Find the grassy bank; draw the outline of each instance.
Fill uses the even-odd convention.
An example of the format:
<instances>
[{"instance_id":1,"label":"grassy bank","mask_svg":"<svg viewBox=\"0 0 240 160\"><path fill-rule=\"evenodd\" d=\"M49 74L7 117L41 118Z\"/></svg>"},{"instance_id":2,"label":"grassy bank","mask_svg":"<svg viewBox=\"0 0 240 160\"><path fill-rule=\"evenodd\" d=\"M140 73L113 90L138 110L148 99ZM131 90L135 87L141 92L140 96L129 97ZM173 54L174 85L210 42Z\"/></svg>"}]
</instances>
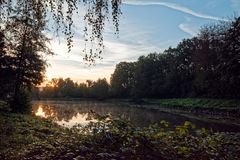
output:
<instances>
[{"instance_id":1,"label":"grassy bank","mask_svg":"<svg viewBox=\"0 0 240 160\"><path fill-rule=\"evenodd\" d=\"M218 99L190 98L186 98L184 99L145 99L143 100L147 103L145 104L151 104L149 108L157 109L161 111L178 114L193 118L205 120L218 121L220 122L239 125L240 123L240 100L230 100ZM145 105L146 109L149 105Z\"/></svg>"},{"instance_id":2,"label":"grassy bank","mask_svg":"<svg viewBox=\"0 0 240 160\"><path fill-rule=\"evenodd\" d=\"M90 124L89 126L69 129L62 127L48 120L29 115L15 114L4 112L0 112L0 159L76 159L162 159L187 159L240 159L240 135L236 133L211 133L203 129L197 130L193 124L187 122L181 126L177 126L175 131L168 131L169 124L164 121L146 128L136 128L129 122L123 118L113 120L109 120L103 117L97 117L101 120L97 123Z\"/></svg>"},{"instance_id":3,"label":"grassy bank","mask_svg":"<svg viewBox=\"0 0 240 160\"><path fill-rule=\"evenodd\" d=\"M210 99L190 98L186 98L184 99L147 99L144 101L151 103L163 105L179 106L197 108L203 108L201 109L208 108L227 109L240 109L240 100L233 100L215 99Z\"/></svg>"}]
</instances>

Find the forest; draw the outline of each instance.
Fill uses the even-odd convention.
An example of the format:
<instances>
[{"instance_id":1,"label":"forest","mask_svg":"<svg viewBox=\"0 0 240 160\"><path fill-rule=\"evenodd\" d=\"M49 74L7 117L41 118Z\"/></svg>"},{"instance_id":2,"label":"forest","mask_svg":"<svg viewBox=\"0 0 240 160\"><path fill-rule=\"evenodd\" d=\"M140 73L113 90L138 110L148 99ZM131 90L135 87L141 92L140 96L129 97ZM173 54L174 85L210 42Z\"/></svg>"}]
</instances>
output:
<instances>
[{"instance_id":1,"label":"forest","mask_svg":"<svg viewBox=\"0 0 240 160\"><path fill-rule=\"evenodd\" d=\"M65 79L59 78L54 78L38 91L36 88L33 93L34 98L62 98L66 97L79 98L96 98L100 99L109 98L168 98L201 98L236 99L240 98L240 57L239 53L240 45L239 41L240 31L240 17L236 18L230 22L224 22L203 26L198 35L189 39L184 39L175 47L170 47L162 53L151 53L146 56L140 56L136 62L121 62L116 65L114 73L111 75L110 84L104 79L99 79L96 81L87 80L86 83L78 83L74 82L69 78Z\"/></svg>"}]
</instances>

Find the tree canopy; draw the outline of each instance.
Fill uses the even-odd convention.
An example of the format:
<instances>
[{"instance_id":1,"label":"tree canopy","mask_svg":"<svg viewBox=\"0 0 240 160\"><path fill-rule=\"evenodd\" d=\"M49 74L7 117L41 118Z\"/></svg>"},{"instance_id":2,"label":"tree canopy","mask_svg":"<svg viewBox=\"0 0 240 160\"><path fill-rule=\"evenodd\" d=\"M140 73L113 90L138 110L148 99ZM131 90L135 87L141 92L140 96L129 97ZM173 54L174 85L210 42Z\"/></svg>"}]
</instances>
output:
<instances>
[{"instance_id":1,"label":"tree canopy","mask_svg":"<svg viewBox=\"0 0 240 160\"><path fill-rule=\"evenodd\" d=\"M43 87L41 91L35 90L33 99L34 98L91 98L102 99L110 97L109 92L109 85L105 78L103 79L99 79L96 81L87 80L86 83L79 83L81 84L74 82L69 78L64 79L62 78L53 78L52 80L47 83L45 87Z\"/></svg>"},{"instance_id":2,"label":"tree canopy","mask_svg":"<svg viewBox=\"0 0 240 160\"><path fill-rule=\"evenodd\" d=\"M4 66L0 68L3 73L1 78L7 82L0 85L10 84L9 91L5 93L10 99L12 107L15 111L19 110L19 106L24 106L23 104L19 105L23 98L22 96L25 89L30 90L33 86L41 84L43 80L44 75L45 71L46 63L43 56L48 54L52 54L51 50L48 47L47 43L49 40L43 32L45 25L45 20L44 18L38 21L35 21L32 16L28 15L34 10L31 7L25 8L21 6L17 6L13 12L12 10L12 16L8 18L2 31L3 35L4 48L4 52L1 53L3 61L9 62ZM7 67L8 73L4 72ZM10 75L11 79L8 79Z\"/></svg>"}]
</instances>

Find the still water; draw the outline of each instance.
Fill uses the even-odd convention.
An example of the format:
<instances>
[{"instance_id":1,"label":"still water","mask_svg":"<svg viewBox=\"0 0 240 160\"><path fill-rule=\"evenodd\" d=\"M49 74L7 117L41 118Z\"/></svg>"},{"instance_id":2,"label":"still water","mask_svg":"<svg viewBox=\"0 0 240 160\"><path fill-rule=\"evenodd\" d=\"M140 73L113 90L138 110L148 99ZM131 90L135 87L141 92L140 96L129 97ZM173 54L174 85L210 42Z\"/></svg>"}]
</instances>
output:
<instances>
[{"instance_id":1,"label":"still water","mask_svg":"<svg viewBox=\"0 0 240 160\"><path fill-rule=\"evenodd\" d=\"M169 113L167 113L152 109L147 109L135 107L130 106L130 104L124 103L118 103L86 101L34 101L33 104L33 113L38 116L45 118L49 118L51 119L60 125L70 128L75 125L78 124L82 125L86 125L91 122L95 122L97 120L93 118L89 118L91 112L95 112L101 115L111 114L113 118L114 117L118 117L122 115L126 117L135 125L141 127L146 127L153 123L157 123L161 121L161 120L165 120L169 122L172 126L181 125L186 121L190 121L200 128L212 129L214 131L240 132L240 127L236 125L206 121L193 119L178 115Z\"/></svg>"}]
</instances>

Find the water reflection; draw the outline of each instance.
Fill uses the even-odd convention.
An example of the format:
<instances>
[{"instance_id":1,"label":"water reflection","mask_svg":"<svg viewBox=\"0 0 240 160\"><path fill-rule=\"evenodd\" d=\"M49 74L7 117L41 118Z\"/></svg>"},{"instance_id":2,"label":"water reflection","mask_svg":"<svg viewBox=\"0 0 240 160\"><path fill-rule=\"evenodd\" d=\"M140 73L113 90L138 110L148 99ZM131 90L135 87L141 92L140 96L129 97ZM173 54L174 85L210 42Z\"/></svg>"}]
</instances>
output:
<instances>
[{"instance_id":1,"label":"water reflection","mask_svg":"<svg viewBox=\"0 0 240 160\"><path fill-rule=\"evenodd\" d=\"M35 114L37 116L38 116L42 117L47 118L47 117L44 111L43 110L42 106L39 106Z\"/></svg>"},{"instance_id":2,"label":"water reflection","mask_svg":"<svg viewBox=\"0 0 240 160\"><path fill-rule=\"evenodd\" d=\"M91 122L95 122L98 120L94 119L94 118L92 114L88 114L91 112L79 112L78 109L67 106L67 104L64 108L62 105L50 103L51 104L47 103L38 102L33 105L33 113L37 116L44 118L52 119L54 121L60 125L70 128L74 126L75 125L79 125L79 124L84 126Z\"/></svg>"},{"instance_id":3,"label":"water reflection","mask_svg":"<svg viewBox=\"0 0 240 160\"><path fill-rule=\"evenodd\" d=\"M40 102L38 103L33 105L33 113L37 116L39 116L43 118L52 118L56 117L57 113L53 106L51 105L43 104Z\"/></svg>"},{"instance_id":4,"label":"water reflection","mask_svg":"<svg viewBox=\"0 0 240 160\"><path fill-rule=\"evenodd\" d=\"M41 103L39 104L35 107L33 107L33 111L36 116L39 116L43 118L50 118L55 117L56 113L54 109L54 108L49 105L42 105Z\"/></svg>"},{"instance_id":5,"label":"water reflection","mask_svg":"<svg viewBox=\"0 0 240 160\"><path fill-rule=\"evenodd\" d=\"M72 127L74 125L78 124L82 125L86 125L90 122L96 121L91 113L93 111L101 115L111 114L114 117L118 117L124 115L135 125L140 127L144 127L149 126L149 124L160 122L161 120L165 120L169 122L174 126L178 125L182 125L186 121L190 121L197 125L198 127L202 127L216 131L229 131L240 132L240 127L235 125L226 124L213 122L209 122L200 120L192 119L185 117L177 115L162 112L155 110L139 108L134 107L130 107L129 104L117 103L111 103L83 101L40 101L34 102L33 109L33 113L38 116L44 117L45 118L49 118L61 125L68 127Z\"/></svg>"},{"instance_id":6,"label":"water reflection","mask_svg":"<svg viewBox=\"0 0 240 160\"><path fill-rule=\"evenodd\" d=\"M75 125L79 125L79 124L83 126L84 126L90 123L91 122L97 122L97 120L93 118L90 119L89 117L89 113L81 113L83 114L77 113L77 115L72 117L72 118L66 121L67 120L62 119L61 121L57 121L58 124L64 126L65 126L70 128Z\"/></svg>"}]
</instances>

